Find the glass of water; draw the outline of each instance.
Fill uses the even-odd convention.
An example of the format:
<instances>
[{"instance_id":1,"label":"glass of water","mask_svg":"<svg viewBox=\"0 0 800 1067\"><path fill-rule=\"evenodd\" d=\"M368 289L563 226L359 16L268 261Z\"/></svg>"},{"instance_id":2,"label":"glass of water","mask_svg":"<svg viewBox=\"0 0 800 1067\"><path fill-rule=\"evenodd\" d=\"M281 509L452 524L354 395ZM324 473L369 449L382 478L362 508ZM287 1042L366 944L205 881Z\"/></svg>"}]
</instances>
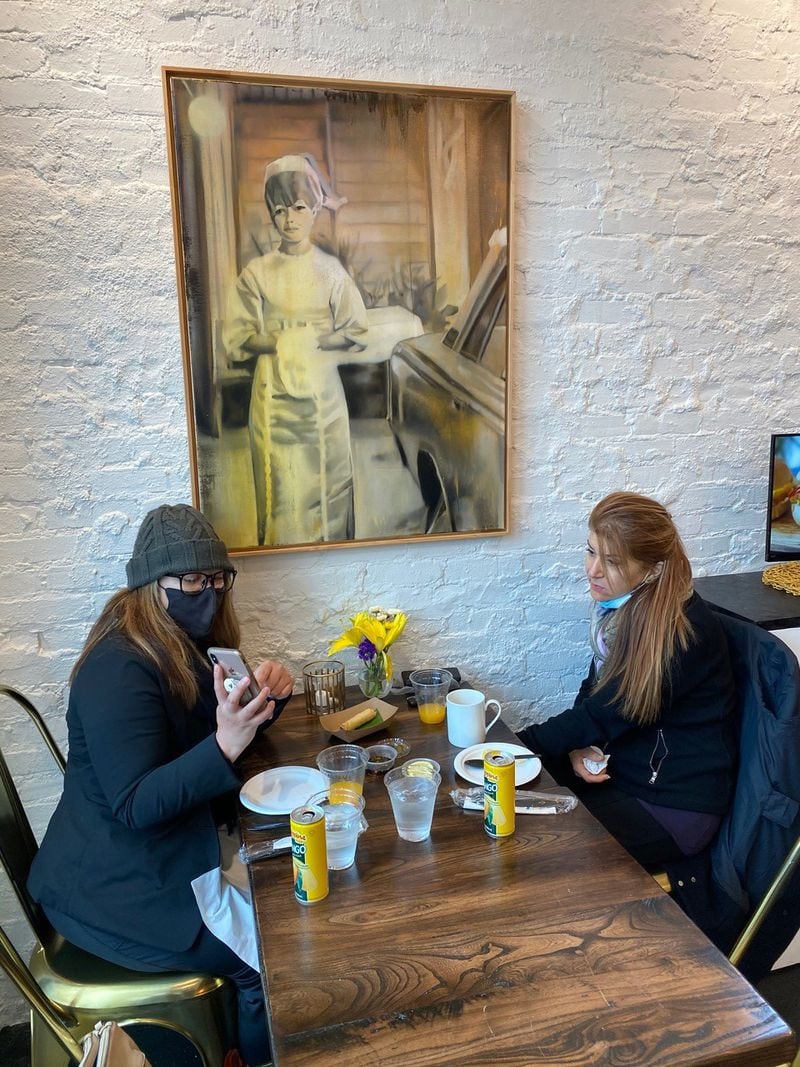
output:
<instances>
[{"instance_id":1,"label":"glass of water","mask_svg":"<svg viewBox=\"0 0 800 1067\"><path fill-rule=\"evenodd\" d=\"M336 786L319 792L310 797L308 804L322 808L325 820L327 859L328 870L343 870L352 866L355 860L358 838L369 826L363 815L365 802L362 794L336 784Z\"/></svg>"},{"instance_id":2,"label":"glass of water","mask_svg":"<svg viewBox=\"0 0 800 1067\"><path fill-rule=\"evenodd\" d=\"M405 765L388 772L384 778L389 794L398 834L403 839L416 842L429 838L437 791L442 778L439 774L423 775L409 774Z\"/></svg>"}]
</instances>

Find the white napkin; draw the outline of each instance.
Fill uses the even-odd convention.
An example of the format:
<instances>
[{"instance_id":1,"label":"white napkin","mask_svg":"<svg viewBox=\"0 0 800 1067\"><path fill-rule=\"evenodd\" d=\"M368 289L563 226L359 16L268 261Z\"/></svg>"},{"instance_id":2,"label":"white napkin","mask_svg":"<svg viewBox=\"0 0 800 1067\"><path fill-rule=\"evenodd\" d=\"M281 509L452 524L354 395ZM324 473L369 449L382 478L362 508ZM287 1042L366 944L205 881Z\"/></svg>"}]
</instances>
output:
<instances>
[{"instance_id":1,"label":"white napkin","mask_svg":"<svg viewBox=\"0 0 800 1067\"><path fill-rule=\"evenodd\" d=\"M215 936L226 944L246 963L256 971L260 969L256 928L248 881L247 870L238 855L239 835L229 835L219 831L221 866L196 877L191 884L204 923Z\"/></svg>"},{"instance_id":2,"label":"white napkin","mask_svg":"<svg viewBox=\"0 0 800 1067\"><path fill-rule=\"evenodd\" d=\"M597 754L598 759L592 759L588 757L584 757L582 761L587 770L593 774L599 774L604 771L608 763L610 756L604 753L601 749L596 746L590 746L591 750Z\"/></svg>"}]
</instances>

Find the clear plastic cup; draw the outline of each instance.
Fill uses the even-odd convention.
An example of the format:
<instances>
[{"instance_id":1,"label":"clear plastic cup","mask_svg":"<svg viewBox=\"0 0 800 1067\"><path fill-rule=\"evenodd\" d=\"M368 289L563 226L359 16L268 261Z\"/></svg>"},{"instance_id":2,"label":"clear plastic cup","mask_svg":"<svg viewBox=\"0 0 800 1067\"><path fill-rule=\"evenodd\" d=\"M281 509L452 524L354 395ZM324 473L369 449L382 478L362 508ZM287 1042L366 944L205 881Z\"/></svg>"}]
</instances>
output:
<instances>
[{"instance_id":1,"label":"clear plastic cup","mask_svg":"<svg viewBox=\"0 0 800 1067\"><path fill-rule=\"evenodd\" d=\"M357 745L343 744L329 747L321 752L316 758L317 765L330 784L331 799L335 800L337 790L352 790L362 795L367 757L364 749Z\"/></svg>"},{"instance_id":2,"label":"clear plastic cup","mask_svg":"<svg viewBox=\"0 0 800 1067\"><path fill-rule=\"evenodd\" d=\"M314 794L307 803L322 808L325 820L327 859L328 870L343 870L352 866L355 861L358 838L369 827L363 813L365 803L363 795L350 789L346 789L337 783L334 792L335 800L331 795L331 788Z\"/></svg>"},{"instance_id":3,"label":"clear plastic cup","mask_svg":"<svg viewBox=\"0 0 800 1067\"><path fill-rule=\"evenodd\" d=\"M389 771L384 778L389 794L398 835L405 840L416 842L429 838L436 797L441 778L440 774L424 775L408 774L404 766Z\"/></svg>"},{"instance_id":4,"label":"clear plastic cup","mask_svg":"<svg viewBox=\"0 0 800 1067\"><path fill-rule=\"evenodd\" d=\"M444 721L446 712L446 699L452 679L451 673L439 667L430 669L416 670L409 675L409 680L414 690L420 720L427 724L439 724Z\"/></svg>"}]
</instances>

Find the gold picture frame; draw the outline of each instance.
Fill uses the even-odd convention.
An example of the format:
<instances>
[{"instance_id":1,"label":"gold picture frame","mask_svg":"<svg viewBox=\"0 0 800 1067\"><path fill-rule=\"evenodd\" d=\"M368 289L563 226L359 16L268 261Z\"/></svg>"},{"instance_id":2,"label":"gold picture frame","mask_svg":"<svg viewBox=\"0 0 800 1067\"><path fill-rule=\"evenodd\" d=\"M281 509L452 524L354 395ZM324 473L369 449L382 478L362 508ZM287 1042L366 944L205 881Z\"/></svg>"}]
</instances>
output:
<instances>
[{"instance_id":1,"label":"gold picture frame","mask_svg":"<svg viewBox=\"0 0 800 1067\"><path fill-rule=\"evenodd\" d=\"M163 81L193 499L234 553L242 553L498 535L508 532L510 253L515 93L508 91L390 84L163 67Z\"/></svg>"}]
</instances>

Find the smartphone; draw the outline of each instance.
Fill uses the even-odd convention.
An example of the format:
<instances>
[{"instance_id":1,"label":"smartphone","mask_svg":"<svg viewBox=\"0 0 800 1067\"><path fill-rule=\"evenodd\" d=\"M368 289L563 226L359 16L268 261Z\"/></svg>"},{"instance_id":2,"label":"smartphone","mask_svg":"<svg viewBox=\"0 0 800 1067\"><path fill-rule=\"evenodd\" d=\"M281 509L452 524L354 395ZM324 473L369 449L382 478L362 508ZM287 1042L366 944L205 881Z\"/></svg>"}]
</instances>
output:
<instances>
[{"instance_id":1,"label":"smartphone","mask_svg":"<svg viewBox=\"0 0 800 1067\"><path fill-rule=\"evenodd\" d=\"M249 677L251 682L241 699L240 703L245 704L256 697L259 691L254 675L240 652L236 649L213 647L208 649L208 655L213 665L221 666L226 680L231 679L237 684L243 677Z\"/></svg>"}]
</instances>

